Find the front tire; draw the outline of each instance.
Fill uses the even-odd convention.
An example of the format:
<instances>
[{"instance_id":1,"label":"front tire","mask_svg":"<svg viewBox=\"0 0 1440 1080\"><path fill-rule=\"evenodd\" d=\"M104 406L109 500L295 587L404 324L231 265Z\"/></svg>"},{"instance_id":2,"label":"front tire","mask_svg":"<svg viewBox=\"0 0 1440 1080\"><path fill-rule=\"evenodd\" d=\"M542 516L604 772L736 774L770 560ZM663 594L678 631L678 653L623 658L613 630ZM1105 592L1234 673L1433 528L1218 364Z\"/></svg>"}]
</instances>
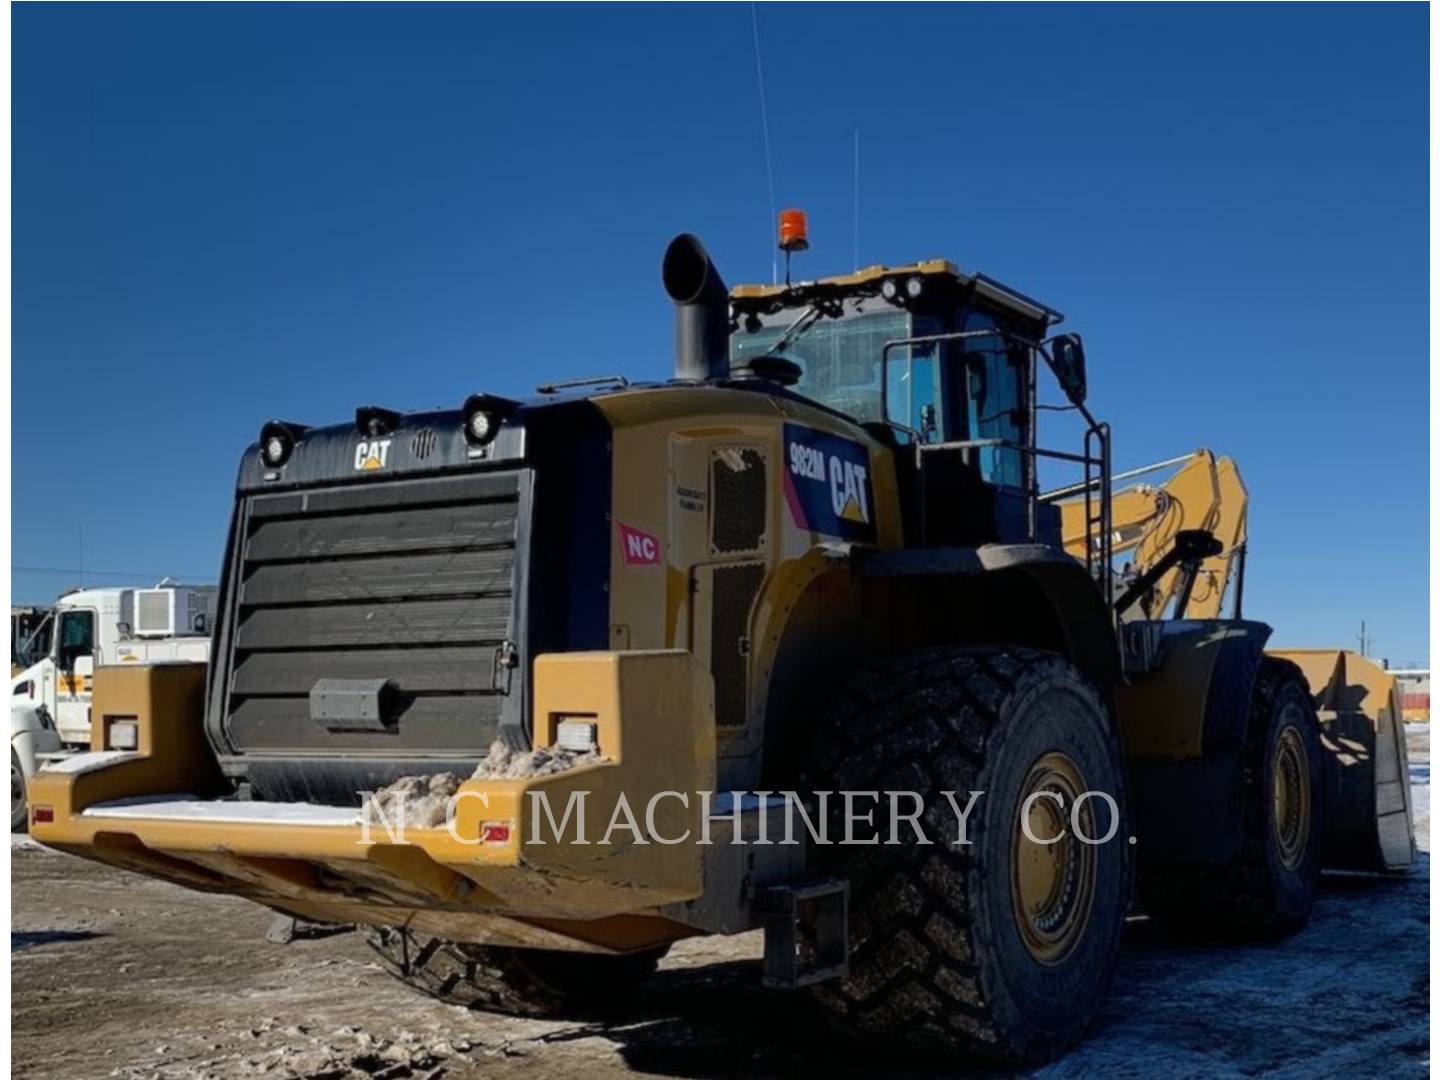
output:
<instances>
[{"instance_id":1,"label":"front tire","mask_svg":"<svg viewBox=\"0 0 1440 1080\"><path fill-rule=\"evenodd\" d=\"M1243 833L1241 850L1234 859L1218 867L1159 866L1141 875L1141 895L1147 912L1168 929L1182 936L1271 941L1296 932L1307 923L1318 887L1324 830L1323 779L1318 719L1303 674L1290 662L1265 656L1257 673L1248 722L1243 770Z\"/></svg>"},{"instance_id":2,"label":"front tire","mask_svg":"<svg viewBox=\"0 0 1440 1080\"><path fill-rule=\"evenodd\" d=\"M417 935L402 927L365 928L366 937L392 975L419 991L444 1002L466 1008L524 1016L546 1016L596 1012L620 1002L653 974L669 946L619 956L482 946Z\"/></svg>"},{"instance_id":3,"label":"front tire","mask_svg":"<svg viewBox=\"0 0 1440 1080\"><path fill-rule=\"evenodd\" d=\"M912 1050L976 1055L1005 1063L1038 1063L1052 1058L1083 1038L1106 994L1116 963L1129 891L1130 864L1122 762L1111 713L1093 685L1061 657L1032 650L950 648L918 654L861 676L830 711L813 752L810 791L915 791L923 798L925 843L903 823L896 844L867 847L829 845L819 849L830 873L849 878L851 889L851 957L848 977L817 986L816 996L843 1027L866 1036L900 1041ZM1104 791L1114 803L1083 799L1078 819L1093 840L1115 829L1108 843L1082 844L1071 834L1053 844L1037 844L1024 835L1022 820L1039 840L1068 829L1076 795ZM943 794L949 790L962 810L973 791L982 792L967 819L967 846L957 846L958 816Z\"/></svg>"}]
</instances>

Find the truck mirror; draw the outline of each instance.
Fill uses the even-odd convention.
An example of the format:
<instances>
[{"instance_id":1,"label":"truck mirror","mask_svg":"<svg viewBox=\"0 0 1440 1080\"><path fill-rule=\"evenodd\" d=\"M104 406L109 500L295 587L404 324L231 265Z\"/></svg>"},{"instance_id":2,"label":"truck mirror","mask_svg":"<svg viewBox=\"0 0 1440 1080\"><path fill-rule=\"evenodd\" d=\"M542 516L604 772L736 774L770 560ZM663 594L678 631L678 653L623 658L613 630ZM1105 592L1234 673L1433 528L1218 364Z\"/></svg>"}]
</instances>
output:
<instances>
[{"instance_id":1,"label":"truck mirror","mask_svg":"<svg viewBox=\"0 0 1440 1080\"><path fill-rule=\"evenodd\" d=\"M1074 404L1082 404L1086 398L1087 386L1084 347L1079 334L1062 334L1049 340L1052 369L1066 397Z\"/></svg>"}]
</instances>

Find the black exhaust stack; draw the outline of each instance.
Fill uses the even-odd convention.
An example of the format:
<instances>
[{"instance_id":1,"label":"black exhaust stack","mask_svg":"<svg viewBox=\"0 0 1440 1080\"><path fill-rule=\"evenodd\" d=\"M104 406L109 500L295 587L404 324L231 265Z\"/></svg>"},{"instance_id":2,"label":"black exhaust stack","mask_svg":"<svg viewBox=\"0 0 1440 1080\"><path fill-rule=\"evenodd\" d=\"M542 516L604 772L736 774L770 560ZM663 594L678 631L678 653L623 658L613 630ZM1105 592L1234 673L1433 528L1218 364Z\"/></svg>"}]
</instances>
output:
<instances>
[{"instance_id":1,"label":"black exhaust stack","mask_svg":"<svg viewBox=\"0 0 1440 1080\"><path fill-rule=\"evenodd\" d=\"M668 246L663 260L662 277L666 291L676 305L675 378L689 380L721 379L728 376L729 300L728 289L698 238L685 232L674 238Z\"/></svg>"}]
</instances>

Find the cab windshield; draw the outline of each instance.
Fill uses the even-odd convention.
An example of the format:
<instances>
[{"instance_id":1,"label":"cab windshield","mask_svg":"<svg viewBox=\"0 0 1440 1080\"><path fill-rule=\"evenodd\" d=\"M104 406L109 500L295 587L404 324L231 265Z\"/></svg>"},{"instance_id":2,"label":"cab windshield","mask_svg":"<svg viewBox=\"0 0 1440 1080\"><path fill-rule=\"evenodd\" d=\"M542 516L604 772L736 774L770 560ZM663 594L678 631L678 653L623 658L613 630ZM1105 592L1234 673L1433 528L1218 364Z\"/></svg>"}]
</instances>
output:
<instances>
[{"instance_id":1,"label":"cab windshield","mask_svg":"<svg viewBox=\"0 0 1440 1080\"><path fill-rule=\"evenodd\" d=\"M934 331L921 325L930 322L887 307L884 311L848 314L841 318L823 316L793 334L780 354L800 366L803 374L794 389L799 393L863 423L890 420L921 431L934 410L935 382L928 359L917 357L913 363L906 348L891 349L888 364L890 417L881 417L881 376L882 354L886 343ZM792 309L751 331L742 326L731 336L730 363L735 367L771 352L803 313Z\"/></svg>"}]
</instances>

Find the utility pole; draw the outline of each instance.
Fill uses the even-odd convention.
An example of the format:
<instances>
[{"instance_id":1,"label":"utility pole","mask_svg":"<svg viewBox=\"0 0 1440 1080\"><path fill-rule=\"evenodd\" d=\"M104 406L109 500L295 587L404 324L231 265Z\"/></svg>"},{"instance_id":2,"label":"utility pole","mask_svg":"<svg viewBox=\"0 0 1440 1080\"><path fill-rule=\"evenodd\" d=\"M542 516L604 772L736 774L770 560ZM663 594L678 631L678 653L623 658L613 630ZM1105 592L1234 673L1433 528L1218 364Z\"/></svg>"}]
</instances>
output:
<instances>
[{"instance_id":1,"label":"utility pole","mask_svg":"<svg viewBox=\"0 0 1440 1080\"><path fill-rule=\"evenodd\" d=\"M1362 657L1368 657L1368 651L1374 641L1367 635L1366 624L1362 619L1360 626L1360 631L1358 636L1359 646L1359 652Z\"/></svg>"}]
</instances>

